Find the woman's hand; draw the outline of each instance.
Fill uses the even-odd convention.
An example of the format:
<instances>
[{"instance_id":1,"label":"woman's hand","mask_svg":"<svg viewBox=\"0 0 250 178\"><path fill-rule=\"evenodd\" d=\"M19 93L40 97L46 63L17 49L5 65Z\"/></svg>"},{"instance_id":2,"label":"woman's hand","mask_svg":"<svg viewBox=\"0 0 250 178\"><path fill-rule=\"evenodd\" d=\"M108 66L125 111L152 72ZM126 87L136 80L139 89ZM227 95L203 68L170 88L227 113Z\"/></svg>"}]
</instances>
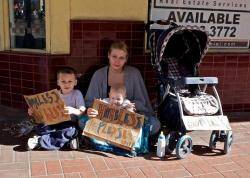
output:
<instances>
[{"instance_id":1,"label":"woman's hand","mask_svg":"<svg viewBox=\"0 0 250 178\"><path fill-rule=\"evenodd\" d=\"M97 117L98 113L99 112L95 109L93 108L89 108L88 107L87 112L88 117Z\"/></svg>"}]
</instances>

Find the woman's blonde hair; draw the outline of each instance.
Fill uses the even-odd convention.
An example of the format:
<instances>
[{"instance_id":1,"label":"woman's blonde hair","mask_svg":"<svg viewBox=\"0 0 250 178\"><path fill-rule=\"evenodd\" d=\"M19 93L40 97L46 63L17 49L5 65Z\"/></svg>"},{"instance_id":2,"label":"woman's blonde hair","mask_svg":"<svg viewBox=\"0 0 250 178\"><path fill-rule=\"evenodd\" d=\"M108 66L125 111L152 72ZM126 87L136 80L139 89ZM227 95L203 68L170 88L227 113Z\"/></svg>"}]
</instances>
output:
<instances>
[{"instance_id":1,"label":"woman's blonde hair","mask_svg":"<svg viewBox=\"0 0 250 178\"><path fill-rule=\"evenodd\" d=\"M127 54L128 57L128 47L124 41L116 41L112 43L109 49L109 55L113 49L117 49L122 50Z\"/></svg>"}]
</instances>

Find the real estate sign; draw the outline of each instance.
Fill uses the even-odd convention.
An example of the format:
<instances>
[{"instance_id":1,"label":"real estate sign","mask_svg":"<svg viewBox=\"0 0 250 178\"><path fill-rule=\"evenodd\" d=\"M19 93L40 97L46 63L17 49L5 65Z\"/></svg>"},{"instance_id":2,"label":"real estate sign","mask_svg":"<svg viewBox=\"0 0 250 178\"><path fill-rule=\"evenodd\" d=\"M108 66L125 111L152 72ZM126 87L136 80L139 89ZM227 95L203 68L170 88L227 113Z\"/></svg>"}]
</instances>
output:
<instances>
[{"instance_id":1,"label":"real estate sign","mask_svg":"<svg viewBox=\"0 0 250 178\"><path fill-rule=\"evenodd\" d=\"M195 25L205 29L209 32L211 39L211 48L249 48L250 24L249 18L250 12L250 0L151 0L149 12L149 20L155 21L156 20L168 20L174 22L178 25L189 25L193 26ZM166 27L158 25L152 25L151 29L162 29Z\"/></svg>"}]
</instances>

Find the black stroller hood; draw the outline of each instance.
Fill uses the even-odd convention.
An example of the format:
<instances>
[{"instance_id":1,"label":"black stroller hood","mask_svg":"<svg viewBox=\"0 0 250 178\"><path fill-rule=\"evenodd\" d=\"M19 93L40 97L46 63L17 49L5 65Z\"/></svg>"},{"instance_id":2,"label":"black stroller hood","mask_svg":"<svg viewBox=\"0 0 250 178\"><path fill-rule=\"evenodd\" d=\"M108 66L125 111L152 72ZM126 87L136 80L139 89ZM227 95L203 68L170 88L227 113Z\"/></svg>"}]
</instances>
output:
<instances>
[{"instance_id":1,"label":"black stroller hood","mask_svg":"<svg viewBox=\"0 0 250 178\"><path fill-rule=\"evenodd\" d=\"M167 71L172 71L169 73L177 73L177 78L182 76L184 77L187 75L182 72L186 71L191 74L187 76L196 76L197 74L196 70L201 62L202 59L207 52L210 40L209 40L207 32L197 26L179 26L174 23L167 22L170 28L163 30L153 30L155 29L148 30L149 34L149 45L151 49L151 63L159 72L168 73ZM178 65L179 67L178 69L171 66L175 66ZM151 22L150 26L152 24L155 22ZM182 70L180 72L176 70ZM159 22L162 23L162 21Z\"/></svg>"},{"instance_id":2,"label":"black stroller hood","mask_svg":"<svg viewBox=\"0 0 250 178\"><path fill-rule=\"evenodd\" d=\"M206 53L208 49L209 43L208 33L205 31L196 26L173 26L175 27L171 27L162 33L159 37L157 42L156 51L157 58L161 63L161 60L175 60L180 61L185 60L189 60L189 62L196 63L196 64L200 63L202 58L203 58Z\"/></svg>"}]
</instances>

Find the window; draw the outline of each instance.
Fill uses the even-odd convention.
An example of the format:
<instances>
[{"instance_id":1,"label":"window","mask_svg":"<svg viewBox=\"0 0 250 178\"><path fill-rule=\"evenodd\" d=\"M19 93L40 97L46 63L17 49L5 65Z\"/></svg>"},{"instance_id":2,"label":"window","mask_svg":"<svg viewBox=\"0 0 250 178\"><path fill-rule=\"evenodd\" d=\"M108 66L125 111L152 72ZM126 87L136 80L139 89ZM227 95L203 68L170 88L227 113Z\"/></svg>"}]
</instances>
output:
<instances>
[{"instance_id":1,"label":"window","mask_svg":"<svg viewBox=\"0 0 250 178\"><path fill-rule=\"evenodd\" d=\"M9 3L10 28L10 44L11 48L19 48L36 49L40 49L44 50L46 46L45 41L45 0L10 0Z\"/></svg>"}]
</instances>

